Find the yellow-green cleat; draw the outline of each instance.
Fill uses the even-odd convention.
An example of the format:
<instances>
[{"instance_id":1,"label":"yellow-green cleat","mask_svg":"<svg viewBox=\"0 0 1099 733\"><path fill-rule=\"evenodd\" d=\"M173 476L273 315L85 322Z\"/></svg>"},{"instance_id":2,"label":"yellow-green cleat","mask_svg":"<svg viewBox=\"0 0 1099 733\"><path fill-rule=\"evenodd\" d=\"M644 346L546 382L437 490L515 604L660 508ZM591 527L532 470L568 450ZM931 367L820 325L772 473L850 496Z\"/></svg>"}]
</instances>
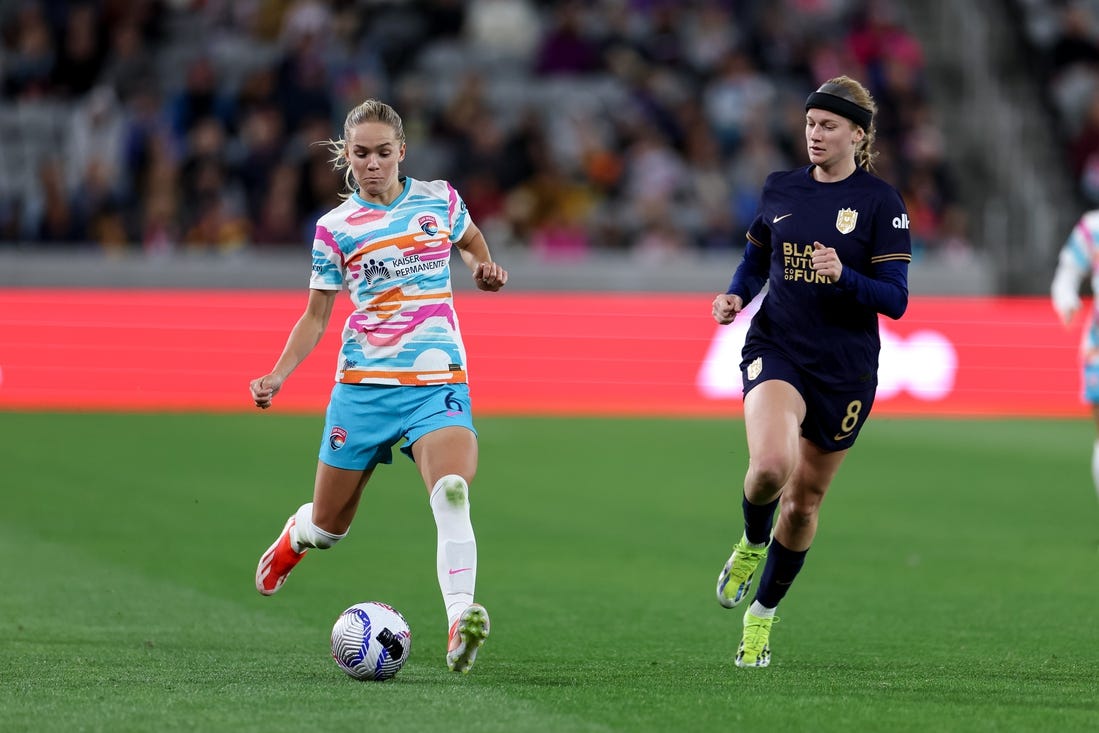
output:
<instances>
[{"instance_id":1,"label":"yellow-green cleat","mask_svg":"<svg viewBox=\"0 0 1099 733\"><path fill-rule=\"evenodd\" d=\"M754 615L747 611L744 616L743 627L743 636L736 655L735 662L736 666L744 668L759 667L767 667L770 662L769 636L772 625L780 621L778 617L763 618Z\"/></svg>"},{"instance_id":2,"label":"yellow-green cleat","mask_svg":"<svg viewBox=\"0 0 1099 733\"><path fill-rule=\"evenodd\" d=\"M716 589L718 601L723 607L731 609L740 603L747 595L757 568L767 555L767 546L760 548L751 548L743 535L739 542L735 545L732 553L719 575Z\"/></svg>"}]
</instances>

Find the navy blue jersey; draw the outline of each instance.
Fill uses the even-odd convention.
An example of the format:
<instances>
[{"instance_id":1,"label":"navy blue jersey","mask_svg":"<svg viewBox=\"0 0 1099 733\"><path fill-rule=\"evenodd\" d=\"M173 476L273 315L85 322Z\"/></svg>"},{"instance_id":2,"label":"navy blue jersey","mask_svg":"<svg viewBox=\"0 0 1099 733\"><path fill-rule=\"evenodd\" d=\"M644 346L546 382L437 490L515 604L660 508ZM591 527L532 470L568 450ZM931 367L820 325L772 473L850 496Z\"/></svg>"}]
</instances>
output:
<instances>
[{"instance_id":1,"label":"navy blue jersey","mask_svg":"<svg viewBox=\"0 0 1099 733\"><path fill-rule=\"evenodd\" d=\"M886 182L861 168L842 181L821 184L811 176L812 165L792 171L772 173L767 179L762 192L759 214L748 229L748 248L759 247L769 253L768 292L747 333L744 356L757 349L777 349L821 382L838 387L876 383L879 351L878 312L899 317L907 303L907 264L912 260L907 213L901 195ZM838 283L830 283L812 269L811 259L815 240L836 250L844 269ZM749 298L756 293L738 293Z\"/></svg>"}]
</instances>

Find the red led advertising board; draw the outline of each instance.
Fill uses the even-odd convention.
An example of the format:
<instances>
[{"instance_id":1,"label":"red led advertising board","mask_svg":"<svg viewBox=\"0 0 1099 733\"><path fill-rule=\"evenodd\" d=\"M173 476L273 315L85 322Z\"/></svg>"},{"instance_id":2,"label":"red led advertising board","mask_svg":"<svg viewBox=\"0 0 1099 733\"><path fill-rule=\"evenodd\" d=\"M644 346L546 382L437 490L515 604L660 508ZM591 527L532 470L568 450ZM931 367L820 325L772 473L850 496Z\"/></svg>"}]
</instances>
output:
<instances>
[{"instance_id":1,"label":"red led advertising board","mask_svg":"<svg viewBox=\"0 0 1099 733\"><path fill-rule=\"evenodd\" d=\"M217 411L252 410L247 384L272 366L306 301L306 292L269 292L9 289L0 291L0 409ZM739 355L750 312L724 328L711 319L712 294L589 294L459 292L455 298L468 353L471 390L476 414L530 414L716 416L739 413L741 406ZM1045 298L982 298L914 297L901 321L881 320L883 346L875 414L961 416L1087 416L1081 397L1078 349L1081 325L1062 327ZM351 307L342 295L325 339L285 385L273 410L322 411L335 372L339 330Z\"/></svg>"}]
</instances>

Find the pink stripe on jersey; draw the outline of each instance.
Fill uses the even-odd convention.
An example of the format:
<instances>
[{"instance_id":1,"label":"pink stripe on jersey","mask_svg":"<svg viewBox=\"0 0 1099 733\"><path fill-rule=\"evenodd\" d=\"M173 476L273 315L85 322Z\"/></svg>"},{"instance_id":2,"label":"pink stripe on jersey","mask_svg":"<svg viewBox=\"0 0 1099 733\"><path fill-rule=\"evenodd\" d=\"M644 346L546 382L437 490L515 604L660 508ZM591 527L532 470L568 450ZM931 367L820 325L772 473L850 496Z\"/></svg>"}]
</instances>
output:
<instances>
[{"instance_id":1,"label":"pink stripe on jersey","mask_svg":"<svg viewBox=\"0 0 1099 733\"><path fill-rule=\"evenodd\" d=\"M414 252L418 255L420 260L427 261L449 258L452 246L449 240L444 240L424 248L418 241L409 251Z\"/></svg>"},{"instance_id":2,"label":"pink stripe on jersey","mask_svg":"<svg viewBox=\"0 0 1099 733\"><path fill-rule=\"evenodd\" d=\"M397 344L403 336L415 330L429 318L439 316L447 319L452 328L456 326L455 313L447 302L421 306L411 310L403 311L392 320L379 320L358 314L352 315L348 321L349 328L366 334L369 343L374 346L391 346Z\"/></svg>"},{"instance_id":3,"label":"pink stripe on jersey","mask_svg":"<svg viewBox=\"0 0 1099 733\"><path fill-rule=\"evenodd\" d=\"M448 207L448 213L450 222L454 221L459 199L456 189L447 182L447 188L449 196Z\"/></svg>"},{"instance_id":4,"label":"pink stripe on jersey","mask_svg":"<svg viewBox=\"0 0 1099 733\"><path fill-rule=\"evenodd\" d=\"M385 217L387 213L385 210L380 210L367 207L361 207L347 216L345 220L349 225L356 226L368 224L381 219Z\"/></svg>"},{"instance_id":5,"label":"pink stripe on jersey","mask_svg":"<svg viewBox=\"0 0 1099 733\"><path fill-rule=\"evenodd\" d=\"M340 257L341 262L344 262L344 255L330 231L326 228L322 226L317 226L315 233L315 240L320 242L328 247L336 254Z\"/></svg>"},{"instance_id":6,"label":"pink stripe on jersey","mask_svg":"<svg viewBox=\"0 0 1099 733\"><path fill-rule=\"evenodd\" d=\"M1077 228L1088 245L1090 253L1094 253L1096 249L1096 244L1091 232L1082 219L1077 223Z\"/></svg>"}]
</instances>

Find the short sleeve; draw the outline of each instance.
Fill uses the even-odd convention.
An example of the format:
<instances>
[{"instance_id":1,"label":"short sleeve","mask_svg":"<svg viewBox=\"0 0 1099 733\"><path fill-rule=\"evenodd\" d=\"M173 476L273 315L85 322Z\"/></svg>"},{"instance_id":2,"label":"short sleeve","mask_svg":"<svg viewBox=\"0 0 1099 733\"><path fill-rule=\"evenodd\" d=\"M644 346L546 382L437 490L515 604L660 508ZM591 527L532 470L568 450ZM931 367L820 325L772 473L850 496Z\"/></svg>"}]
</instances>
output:
<instances>
[{"instance_id":1,"label":"short sleeve","mask_svg":"<svg viewBox=\"0 0 1099 733\"><path fill-rule=\"evenodd\" d=\"M448 195L448 216L450 232L449 238L452 243L456 243L462 239L471 222L465 202L454 187L448 182L446 186Z\"/></svg>"},{"instance_id":2,"label":"short sleeve","mask_svg":"<svg viewBox=\"0 0 1099 733\"><path fill-rule=\"evenodd\" d=\"M313 243L312 256L312 269L309 286L311 289L324 290L341 290L344 280L344 256L333 235L325 226L317 225Z\"/></svg>"}]
</instances>

